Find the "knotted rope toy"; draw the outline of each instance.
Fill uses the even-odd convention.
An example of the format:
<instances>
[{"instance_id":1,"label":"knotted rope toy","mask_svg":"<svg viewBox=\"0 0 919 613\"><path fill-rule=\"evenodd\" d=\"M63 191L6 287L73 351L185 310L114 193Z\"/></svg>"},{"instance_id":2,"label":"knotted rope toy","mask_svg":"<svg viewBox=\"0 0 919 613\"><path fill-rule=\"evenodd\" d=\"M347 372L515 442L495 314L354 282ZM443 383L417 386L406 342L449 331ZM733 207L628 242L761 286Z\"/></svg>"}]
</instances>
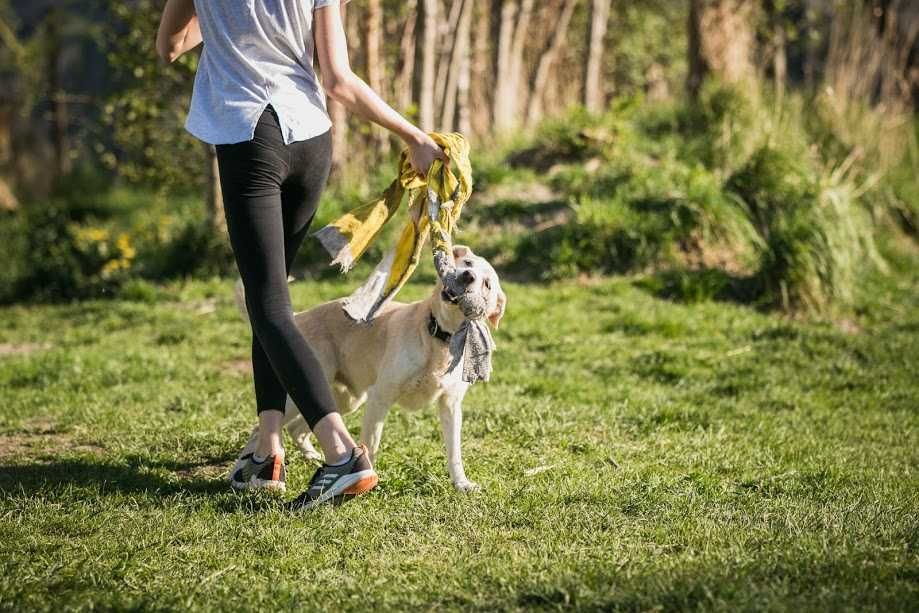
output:
<instances>
[{"instance_id":1,"label":"knotted rope toy","mask_svg":"<svg viewBox=\"0 0 919 613\"><path fill-rule=\"evenodd\" d=\"M466 318L450 341L451 364L446 372L450 372L463 360L463 381L488 381L491 369L490 355L496 346L484 321L486 306L483 298L467 294L457 281L452 257L451 237L463 206L471 194L472 181L468 142L458 133L430 133L431 138L442 148L448 159L448 164L438 159L433 162L426 176L421 176L412 168L407 151L402 151L397 177L377 200L356 208L314 233L333 258L332 264L339 264L343 273L350 270L401 205L404 194L408 194L409 221L404 227L397 244L389 250L367 280L344 301L344 310L352 320L369 324L376 312L398 292L411 275L420 260L420 254L429 234L431 235L435 266L446 291L456 299Z\"/></svg>"}]
</instances>

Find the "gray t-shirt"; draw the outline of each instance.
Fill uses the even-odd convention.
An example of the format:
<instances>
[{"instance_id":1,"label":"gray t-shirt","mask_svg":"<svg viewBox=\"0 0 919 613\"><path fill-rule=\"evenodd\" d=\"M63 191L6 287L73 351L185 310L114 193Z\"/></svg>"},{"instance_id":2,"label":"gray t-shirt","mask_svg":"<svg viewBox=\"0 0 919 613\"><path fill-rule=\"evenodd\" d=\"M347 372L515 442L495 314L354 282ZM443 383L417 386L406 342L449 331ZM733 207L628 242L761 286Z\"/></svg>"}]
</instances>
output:
<instances>
[{"instance_id":1,"label":"gray t-shirt","mask_svg":"<svg viewBox=\"0 0 919 613\"><path fill-rule=\"evenodd\" d=\"M285 143L308 139L326 132L331 126L325 103L325 96L312 65L314 46L312 27L314 10L340 0L194 0L203 40L203 49L198 66L190 110L186 122L186 129L202 141L213 144L228 144L252 140L259 117L270 103L276 110Z\"/></svg>"}]
</instances>

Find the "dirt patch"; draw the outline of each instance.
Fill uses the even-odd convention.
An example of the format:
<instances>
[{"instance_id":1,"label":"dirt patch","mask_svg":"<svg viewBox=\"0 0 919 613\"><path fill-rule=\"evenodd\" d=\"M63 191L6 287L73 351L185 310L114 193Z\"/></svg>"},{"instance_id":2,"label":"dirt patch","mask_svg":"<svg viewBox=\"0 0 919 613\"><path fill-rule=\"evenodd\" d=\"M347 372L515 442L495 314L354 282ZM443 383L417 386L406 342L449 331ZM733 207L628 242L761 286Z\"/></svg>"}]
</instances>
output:
<instances>
[{"instance_id":1,"label":"dirt patch","mask_svg":"<svg viewBox=\"0 0 919 613\"><path fill-rule=\"evenodd\" d=\"M524 202L540 202L557 200L560 196L544 183L529 182L512 182L496 185L482 192L477 192L474 197L473 206L491 206L499 202L508 200Z\"/></svg>"},{"instance_id":2,"label":"dirt patch","mask_svg":"<svg viewBox=\"0 0 919 613\"><path fill-rule=\"evenodd\" d=\"M51 343L44 342L42 343L0 343L0 356L17 355L25 355L51 348Z\"/></svg>"},{"instance_id":3,"label":"dirt patch","mask_svg":"<svg viewBox=\"0 0 919 613\"><path fill-rule=\"evenodd\" d=\"M735 276L748 276L754 272L745 261L741 248L724 243L706 241L700 235L696 234L680 244L680 251L678 255L687 267L693 270L708 269L718 269Z\"/></svg>"},{"instance_id":4,"label":"dirt patch","mask_svg":"<svg viewBox=\"0 0 919 613\"><path fill-rule=\"evenodd\" d=\"M848 335L857 335L862 332L862 328L856 321L849 319L836 320L835 324L838 330Z\"/></svg>"},{"instance_id":5,"label":"dirt patch","mask_svg":"<svg viewBox=\"0 0 919 613\"><path fill-rule=\"evenodd\" d=\"M235 376L250 376L253 372L251 361L250 359L238 359L226 361L219 365L221 372Z\"/></svg>"},{"instance_id":6,"label":"dirt patch","mask_svg":"<svg viewBox=\"0 0 919 613\"><path fill-rule=\"evenodd\" d=\"M6 460L17 457L32 459L42 457L54 456L62 452L100 454L106 450L98 444L78 441L73 435L59 430L55 427L54 423L46 418L39 418L29 422L19 431L0 435L0 460Z\"/></svg>"}]
</instances>

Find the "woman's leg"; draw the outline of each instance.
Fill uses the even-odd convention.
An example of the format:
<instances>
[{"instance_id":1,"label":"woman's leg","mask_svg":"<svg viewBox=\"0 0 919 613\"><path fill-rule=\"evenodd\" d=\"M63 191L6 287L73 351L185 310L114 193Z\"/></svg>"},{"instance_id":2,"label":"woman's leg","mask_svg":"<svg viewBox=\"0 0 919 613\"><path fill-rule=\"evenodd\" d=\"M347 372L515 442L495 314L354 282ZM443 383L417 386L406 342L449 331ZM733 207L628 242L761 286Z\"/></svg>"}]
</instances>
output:
<instances>
[{"instance_id":1,"label":"woman's leg","mask_svg":"<svg viewBox=\"0 0 919 613\"><path fill-rule=\"evenodd\" d=\"M288 271L312 223L331 168L331 131L310 139L293 143L289 146L290 160L289 176L282 186L282 199L284 215L285 247ZM309 425L324 453L326 462L333 465L347 460L355 444L339 412L329 412L316 422Z\"/></svg>"},{"instance_id":2,"label":"woman's leg","mask_svg":"<svg viewBox=\"0 0 919 613\"><path fill-rule=\"evenodd\" d=\"M260 413L266 411L283 412L285 395L290 395L312 428L327 415L335 413L334 400L317 358L295 326L287 284L286 238L281 186L290 168L290 155L283 143L274 117L267 111L256 129L255 139L244 143L218 146L218 151L228 230L235 257L246 291L246 301L253 330L261 350L253 344L253 367L255 372L257 404ZM274 420L266 417L267 431L279 432ZM331 459L338 455L337 445L325 450Z\"/></svg>"}]
</instances>

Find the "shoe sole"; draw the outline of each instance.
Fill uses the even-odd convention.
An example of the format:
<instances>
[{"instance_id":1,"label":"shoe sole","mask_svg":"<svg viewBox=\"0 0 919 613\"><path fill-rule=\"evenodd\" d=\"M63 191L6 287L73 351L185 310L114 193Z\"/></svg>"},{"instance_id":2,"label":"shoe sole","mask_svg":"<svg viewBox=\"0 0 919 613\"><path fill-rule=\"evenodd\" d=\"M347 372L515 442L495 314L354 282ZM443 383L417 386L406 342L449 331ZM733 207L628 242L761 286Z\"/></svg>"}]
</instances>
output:
<instances>
[{"instance_id":1,"label":"shoe sole","mask_svg":"<svg viewBox=\"0 0 919 613\"><path fill-rule=\"evenodd\" d=\"M371 490L377 486L379 478L374 470L370 469L347 475L338 480L332 487L326 490L317 498L298 507L299 510L307 510L338 498L353 497L363 494Z\"/></svg>"},{"instance_id":2,"label":"shoe sole","mask_svg":"<svg viewBox=\"0 0 919 613\"><path fill-rule=\"evenodd\" d=\"M286 492L286 484L284 481L264 480L254 476L247 482L231 481L230 484L233 489L238 491L261 490L282 494Z\"/></svg>"}]
</instances>

